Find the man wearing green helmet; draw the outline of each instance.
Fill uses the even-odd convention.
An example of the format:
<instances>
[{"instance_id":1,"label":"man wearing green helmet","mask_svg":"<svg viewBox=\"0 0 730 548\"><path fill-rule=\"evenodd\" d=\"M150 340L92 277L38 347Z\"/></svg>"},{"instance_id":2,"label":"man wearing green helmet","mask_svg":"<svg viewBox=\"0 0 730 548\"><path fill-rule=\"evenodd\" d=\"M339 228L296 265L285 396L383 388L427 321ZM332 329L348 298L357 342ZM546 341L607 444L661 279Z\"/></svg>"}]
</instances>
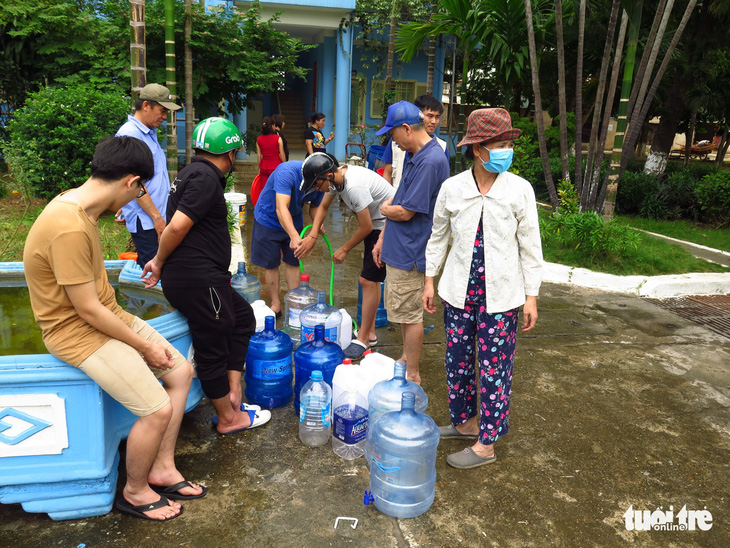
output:
<instances>
[{"instance_id":1,"label":"man wearing green helmet","mask_svg":"<svg viewBox=\"0 0 730 548\"><path fill-rule=\"evenodd\" d=\"M252 308L230 285L231 244L227 220L227 205L223 195L226 176L233 169L236 153L242 144L240 132L234 124L226 119L213 117L203 120L194 129L191 146L196 152L191 164L182 169L171 185L167 208L167 225L161 236L157 255L144 266L143 275L147 287L153 287L161 277L164 294L169 302L187 318L195 351L194 357L202 389L216 410L215 423L219 434L230 434L265 424L271 417L271 412L242 404L241 376L250 338L255 331L255 319Z\"/></svg>"}]
</instances>

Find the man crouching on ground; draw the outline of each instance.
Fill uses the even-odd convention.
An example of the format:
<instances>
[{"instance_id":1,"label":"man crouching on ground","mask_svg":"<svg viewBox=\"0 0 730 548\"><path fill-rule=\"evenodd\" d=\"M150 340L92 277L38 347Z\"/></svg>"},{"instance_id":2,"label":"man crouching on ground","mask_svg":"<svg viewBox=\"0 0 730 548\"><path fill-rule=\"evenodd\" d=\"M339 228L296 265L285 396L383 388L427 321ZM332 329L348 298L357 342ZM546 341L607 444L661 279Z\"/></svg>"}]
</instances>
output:
<instances>
[{"instance_id":1,"label":"man crouching on ground","mask_svg":"<svg viewBox=\"0 0 730 548\"><path fill-rule=\"evenodd\" d=\"M32 309L47 348L54 356L82 370L103 389L138 417L128 436L126 450L126 484L115 505L121 511L144 519L167 520L182 514L183 506L169 499L200 498L206 494L206 488L184 480L174 461L175 446L193 374L192 366L173 346L145 322L120 308L106 273L97 223L101 214L108 210L115 211L146 192L144 182L155 174L150 149L140 140L130 137L109 137L97 145L91 165L91 176L82 186L66 191L52 200L31 226L24 248L24 265Z\"/></svg>"}]
</instances>

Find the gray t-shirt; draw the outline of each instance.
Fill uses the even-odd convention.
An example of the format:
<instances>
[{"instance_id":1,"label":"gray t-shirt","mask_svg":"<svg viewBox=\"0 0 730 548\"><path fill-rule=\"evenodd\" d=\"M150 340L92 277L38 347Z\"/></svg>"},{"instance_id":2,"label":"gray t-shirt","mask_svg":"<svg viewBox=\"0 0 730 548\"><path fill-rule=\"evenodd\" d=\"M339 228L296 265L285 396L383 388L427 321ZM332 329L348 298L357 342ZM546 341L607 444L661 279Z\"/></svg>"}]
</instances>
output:
<instances>
[{"instance_id":1,"label":"gray t-shirt","mask_svg":"<svg viewBox=\"0 0 730 548\"><path fill-rule=\"evenodd\" d=\"M395 195L395 188L374 171L358 166L349 165L344 175L345 184L344 189L340 194L345 204L356 214L368 207L374 230L382 230L385 223L385 219L380 210L381 205Z\"/></svg>"}]
</instances>

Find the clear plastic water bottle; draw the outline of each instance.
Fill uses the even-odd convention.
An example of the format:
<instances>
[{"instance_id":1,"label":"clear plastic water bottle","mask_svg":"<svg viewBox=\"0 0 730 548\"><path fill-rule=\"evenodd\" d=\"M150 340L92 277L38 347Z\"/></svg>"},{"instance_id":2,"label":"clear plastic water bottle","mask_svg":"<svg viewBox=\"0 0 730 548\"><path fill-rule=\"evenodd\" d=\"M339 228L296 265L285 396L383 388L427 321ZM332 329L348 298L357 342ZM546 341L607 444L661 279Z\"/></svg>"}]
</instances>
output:
<instances>
[{"instance_id":1,"label":"clear plastic water bottle","mask_svg":"<svg viewBox=\"0 0 730 548\"><path fill-rule=\"evenodd\" d=\"M334 453L347 460L352 460L363 456L368 424L368 405L363 395L359 392L357 383L351 378L344 386L343 392L335 399L333 406L333 423L332 446Z\"/></svg>"},{"instance_id":2,"label":"clear plastic water bottle","mask_svg":"<svg viewBox=\"0 0 730 548\"><path fill-rule=\"evenodd\" d=\"M398 518L408 518L417 516L428 510L434 501L435 493L437 448L440 438L438 427L429 416L416 411L414 407L417 398L412 391L402 393L400 411L392 411L383 415L372 428L374 445L374 452L370 467L370 490L374 498L374 504L383 513Z\"/></svg>"},{"instance_id":3,"label":"clear plastic water bottle","mask_svg":"<svg viewBox=\"0 0 730 548\"><path fill-rule=\"evenodd\" d=\"M312 304L317 303L317 291L313 289L309 286L310 276L303 273L300 277L300 286L289 291L285 296L285 307L286 331L291 337L295 347L299 344L301 339L300 330L300 315L303 309Z\"/></svg>"},{"instance_id":4,"label":"clear plastic water bottle","mask_svg":"<svg viewBox=\"0 0 730 548\"><path fill-rule=\"evenodd\" d=\"M388 412L400 409L402 393L411 392L415 394L415 409L420 413L424 413L428 405L428 397L422 388L414 382L406 380L406 362L396 361L394 365L394 376L390 380L378 382L371 390L368 397L368 405L369 427L365 449L366 461L371 462L373 455L372 429L382 415Z\"/></svg>"},{"instance_id":5,"label":"clear plastic water bottle","mask_svg":"<svg viewBox=\"0 0 730 548\"><path fill-rule=\"evenodd\" d=\"M329 440L331 429L331 388L323 379L321 370L314 370L311 375L311 379L305 384L300 393L300 414L299 437L303 444L312 447L318 447L326 444Z\"/></svg>"},{"instance_id":6,"label":"clear plastic water bottle","mask_svg":"<svg viewBox=\"0 0 730 548\"><path fill-rule=\"evenodd\" d=\"M231 286L250 304L251 304L260 299L261 282L254 276L246 272L246 263L242 261L238 263L238 272L231 277Z\"/></svg>"},{"instance_id":7,"label":"clear plastic water bottle","mask_svg":"<svg viewBox=\"0 0 730 548\"><path fill-rule=\"evenodd\" d=\"M314 340L314 330L316 325L324 325L325 329L325 339L330 342L339 343L339 332L342 320L342 316L338 309L326 303L326 291L318 291L317 296L317 302L309 306L302 310L300 317L301 328L300 337L301 342L309 342Z\"/></svg>"}]
</instances>

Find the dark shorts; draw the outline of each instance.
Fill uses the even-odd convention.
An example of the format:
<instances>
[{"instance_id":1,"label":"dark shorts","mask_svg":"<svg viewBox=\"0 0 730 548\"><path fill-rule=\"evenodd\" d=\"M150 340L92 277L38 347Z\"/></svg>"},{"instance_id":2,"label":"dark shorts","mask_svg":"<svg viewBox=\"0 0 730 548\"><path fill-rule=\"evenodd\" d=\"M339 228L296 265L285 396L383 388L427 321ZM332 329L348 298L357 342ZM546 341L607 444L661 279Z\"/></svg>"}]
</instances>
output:
<instances>
[{"instance_id":1,"label":"dark shorts","mask_svg":"<svg viewBox=\"0 0 730 548\"><path fill-rule=\"evenodd\" d=\"M264 226L257 222L254 217L252 232L251 255L251 263L260 267L271 270L278 268L282 260L287 264L293 266L299 266L299 262L294 253L289 246L290 242L290 237L286 232L278 230L274 230Z\"/></svg>"},{"instance_id":2,"label":"dark shorts","mask_svg":"<svg viewBox=\"0 0 730 548\"><path fill-rule=\"evenodd\" d=\"M384 281L386 277L386 267L379 268L374 261L372 254L373 249L378 240L381 230L374 230L363 240L364 248L363 267L360 276L366 280L379 283Z\"/></svg>"},{"instance_id":3,"label":"dark shorts","mask_svg":"<svg viewBox=\"0 0 730 548\"><path fill-rule=\"evenodd\" d=\"M137 233L130 233L138 255L137 262L142 268L156 255L158 248L158 239L156 230L154 228L147 230L143 229L141 222L138 217L137 222Z\"/></svg>"}]
</instances>

